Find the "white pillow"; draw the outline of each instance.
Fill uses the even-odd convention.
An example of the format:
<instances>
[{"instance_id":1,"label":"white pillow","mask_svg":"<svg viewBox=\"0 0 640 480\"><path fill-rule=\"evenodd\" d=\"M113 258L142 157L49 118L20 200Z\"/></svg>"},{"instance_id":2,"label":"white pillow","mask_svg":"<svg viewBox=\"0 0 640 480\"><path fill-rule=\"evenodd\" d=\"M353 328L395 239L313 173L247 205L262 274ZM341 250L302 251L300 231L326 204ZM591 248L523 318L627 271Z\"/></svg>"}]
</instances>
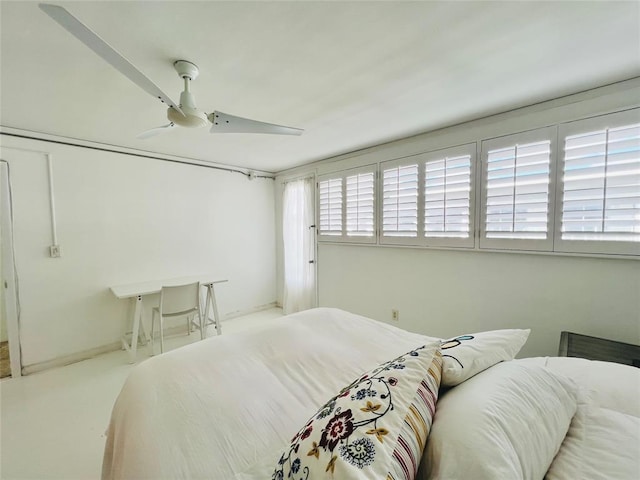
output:
<instances>
[{"instance_id":1,"label":"white pillow","mask_svg":"<svg viewBox=\"0 0 640 480\"><path fill-rule=\"evenodd\" d=\"M528 365L517 362L505 362L490 368L444 394L439 400L431 432L423 459L419 478L448 480L455 479L493 480L500 479L518 480L523 479L539 480L543 478L561 445L577 408L577 388L570 380L555 374L538 365Z\"/></svg>"},{"instance_id":2,"label":"white pillow","mask_svg":"<svg viewBox=\"0 0 640 480\"><path fill-rule=\"evenodd\" d=\"M528 338L530 330L514 329L504 329L477 333L469 335L463 335L443 342L441 346L443 357L443 371L442 384L446 386L454 386L461 383L482 371L502 361L512 360L522 347Z\"/></svg>"}]
</instances>

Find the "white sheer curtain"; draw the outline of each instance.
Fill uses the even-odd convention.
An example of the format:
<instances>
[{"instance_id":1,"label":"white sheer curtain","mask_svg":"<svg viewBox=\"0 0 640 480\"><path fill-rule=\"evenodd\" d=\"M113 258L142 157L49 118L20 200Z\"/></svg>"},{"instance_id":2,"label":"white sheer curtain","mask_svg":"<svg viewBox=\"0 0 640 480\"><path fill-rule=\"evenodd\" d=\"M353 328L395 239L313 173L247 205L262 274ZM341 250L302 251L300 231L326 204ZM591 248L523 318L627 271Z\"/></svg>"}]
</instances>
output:
<instances>
[{"instance_id":1,"label":"white sheer curtain","mask_svg":"<svg viewBox=\"0 0 640 480\"><path fill-rule=\"evenodd\" d=\"M283 232L284 254L284 279L283 312L287 314L315 307L315 283L314 242L315 231L313 227L314 221L314 211L313 178L308 178L287 182L284 187L283 200Z\"/></svg>"}]
</instances>

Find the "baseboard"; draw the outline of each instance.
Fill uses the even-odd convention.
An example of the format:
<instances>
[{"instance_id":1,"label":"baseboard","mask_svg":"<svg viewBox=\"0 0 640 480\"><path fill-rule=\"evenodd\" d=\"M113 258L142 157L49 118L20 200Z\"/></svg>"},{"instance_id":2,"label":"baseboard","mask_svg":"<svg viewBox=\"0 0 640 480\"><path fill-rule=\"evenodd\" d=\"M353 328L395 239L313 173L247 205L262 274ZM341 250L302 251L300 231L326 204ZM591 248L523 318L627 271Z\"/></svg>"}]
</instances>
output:
<instances>
[{"instance_id":1,"label":"baseboard","mask_svg":"<svg viewBox=\"0 0 640 480\"><path fill-rule=\"evenodd\" d=\"M102 354L108 353L122 349L122 344L120 340L109 344L94 348L59 357L49 360L25 366L22 369L22 375L28 375L53 368L65 366L82 361L90 359ZM224 321L278 307L276 301L248 309L231 312L221 315L221 321ZM170 335L185 330L185 325L178 325L174 327L166 328L165 332Z\"/></svg>"},{"instance_id":2,"label":"baseboard","mask_svg":"<svg viewBox=\"0 0 640 480\"><path fill-rule=\"evenodd\" d=\"M230 312L223 315L221 321L226 321L235 318L247 315L274 308L278 308L278 304L274 301L267 304L262 305L246 310L241 310L234 312Z\"/></svg>"},{"instance_id":3,"label":"baseboard","mask_svg":"<svg viewBox=\"0 0 640 480\"><path fill-rule=\"evenodd\" d=\"M78 352L72 354L54 358L46 361L23 366L22 371L22 375L27 375L58 367L65 366L85 360L93 358L99 355L122 349L122 344L120 340L112 343L91 349Z\"/></svg>"}]
</instances>

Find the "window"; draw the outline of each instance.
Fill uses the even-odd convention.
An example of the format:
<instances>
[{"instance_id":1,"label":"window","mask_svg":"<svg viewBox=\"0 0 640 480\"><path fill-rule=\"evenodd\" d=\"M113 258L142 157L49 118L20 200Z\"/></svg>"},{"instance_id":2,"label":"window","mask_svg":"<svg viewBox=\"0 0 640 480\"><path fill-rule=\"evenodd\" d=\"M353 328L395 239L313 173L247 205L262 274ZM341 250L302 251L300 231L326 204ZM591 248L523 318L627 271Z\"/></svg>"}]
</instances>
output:
<instances>
[{"instance_id":1,"label":"window","mask_svg":"<svg viewBox=\"0 0 640 480\"><path fill-rule=\"evenodd\" d=\"M482 216L480 248L532 250L553 250L553 240L551 219L554 196L552 185L555 150L556 127L551 127L493 139L482 142L482 167L483 171Z\"/></svg>"},{"instance_id":2,"label":"window","mask_svg":"<svg viewBox=\"0 0 640 480\"><path fill-rule=\"evenodd\" d=\"M319 182L319 195L320 199L319 203L320 235L338 236L342 235L342 178L334 178Z\"/></svg>"},{"instance_id":3,"label":"window","mask_svg":"<svg viewBox=\"0 0 640 480\"><path fill-rule=\"evenodd\" d=\"M382 233L383 237L405 237L416 238L418 229L418 163L403 165L383 169L383 185L382 189L383 199L383 210Z\"/></svg>"},{"instance_id":4,"label":"window","mask_svg":"<svg viewBox=\"0 0 640 480\"><path fill-rule=\"evenodd\" d=\"M562 163L558 185L558 196L561 200L556 219L556 250L568 252L633 254L640 254L640 109L560 125L560 137L563 146Z\"/></svg>"},{"instance_id":5,"label":"window","mask_svg":"<svg viewBox=\"0 0 640 480\"><path fill-rule=\"evenodd\" d=\"M543 252L640 256L640 107L625 111L483 140L479 142L383 161L378 164L325 175L319 178L319 240L387 245Z\"/></svg>"},{"instance_id":6,"label":"window","mask_svg":"<svg viewBox=\"0 0 640 480\"><path fill-rule=\"evenodd\" d=\"M473 246L473 226L472 175L472 167L475 162L475 143L467 146L427 155L425 163L424 212L424 234L429 245L451 245L468 246Z\"/></svg>"},{"instance_id":7,"label":"window","mask_svg":"<svg viewBox=\"0 0 640 480\"><path fill-rule=\"evenodd\" d=\"M368 172L351 175L346 178L346 210L347 214L346 229L347 236L360 236L373 237L375 233L374 228L374 200L375 172Z\"/></svg>"},{"instance_id":8,"label":"window","mask_svg":"<svg viewBox=\"0 0 640 480\"><path fill-rule=\"evenodd\" d=\"M376 239L375 212L375 165L327 175L319 178L318 186L319 224L319 241L339 241L369 243L375 243Z\"/></svg>"},{"instance_id":9,"label":"window","mask_svg":"<svg viewBox=\"0 0 640 480\"><path fill-rule=\"evenodd\" d=\"M381 243L411 245L472 247L474 242L473 231L473 215L472 174L476 148L475 143L382 163L382 222Z\"/></svg>"}]
</instances>

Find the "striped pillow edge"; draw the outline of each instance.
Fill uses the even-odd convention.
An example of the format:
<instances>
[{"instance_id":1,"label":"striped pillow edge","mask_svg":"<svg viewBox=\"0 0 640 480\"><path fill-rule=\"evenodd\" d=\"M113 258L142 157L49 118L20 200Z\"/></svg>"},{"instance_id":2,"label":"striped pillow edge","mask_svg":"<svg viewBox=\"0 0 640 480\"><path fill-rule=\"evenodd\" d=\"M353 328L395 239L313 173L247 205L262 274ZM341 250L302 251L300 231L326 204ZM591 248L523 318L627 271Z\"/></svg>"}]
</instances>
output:
<instances>
[{"instance_id":1,"label":"striped pillow edge","mask_svg":"<svg viewBox=\"0 0 640 480\"><path fill-rule=\"evenodd\" d=\"M441 382L443 361L439 349L435 354L423 380L418 384L414 398L409 407L406 415L393 452L391 458L387 480L411 480L415 478L431 427L438 396L438 390Z\"/></svg>"}]
</instances>

